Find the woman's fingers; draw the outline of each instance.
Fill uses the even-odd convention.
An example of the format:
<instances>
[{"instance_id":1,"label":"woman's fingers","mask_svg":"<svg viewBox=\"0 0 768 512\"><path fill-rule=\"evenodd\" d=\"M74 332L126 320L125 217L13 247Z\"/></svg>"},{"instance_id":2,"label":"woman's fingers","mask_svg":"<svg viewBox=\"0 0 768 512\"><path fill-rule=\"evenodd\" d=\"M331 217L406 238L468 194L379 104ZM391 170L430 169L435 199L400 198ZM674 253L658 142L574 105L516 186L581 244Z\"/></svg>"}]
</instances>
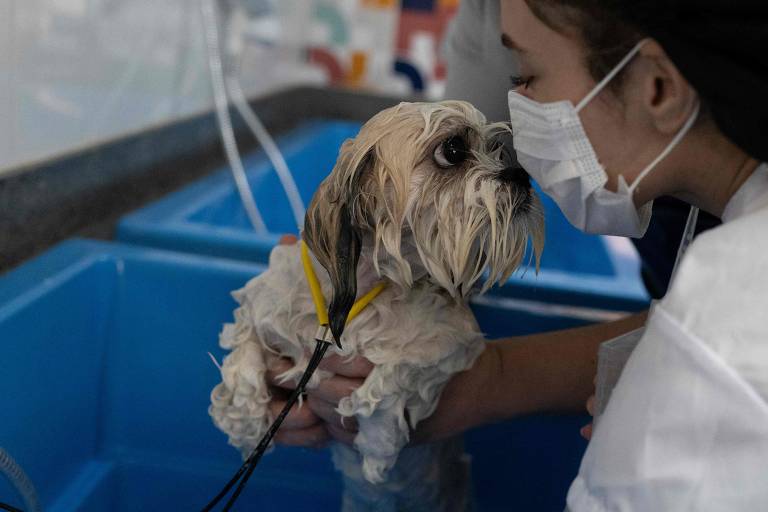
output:
<instances>
[{"instance_id":1,"label":"woman's fingers","mask_svg":"<svg viewBox=\"0 0 768 512\"><path fill-rule=\"evenodd\" d=\"M364 379L349 378L340 376L333 376L322 381L313 389L308 389L307 393L310 397L314 397L333 404L338 404L341 399L347 397L363 384Z\"/></svg>"},{"instance_id":2,"label":"woman's fingers","mask_svg":"<svg viewBox=\"0 0 768 512\"><path fill-rule=\"evenodd\" d=\"M321 448L329 441L331 437L326 428L322 423L318 423L309 427L301 429L279 429L275 436L275 441L283 445L309 447L316 448Z\"/></svg>"},{"instance_id":3,"label":"woman's fingers","mask_svg":"<svg viewBox=\"0 0 768 512\"><path fill-rule=\"evenodd\" d=\"M277 376L293 368L294 364L289 358L281 358L273 362L271 367L266 374L266 379L269 385L285 389L291 390L296 387L296 382L289 380L285 382L282 382L278 380Z\"/></svg>"},{"instance_id":4,"label":"woman's fingers","mask_svg":"<svg viewBox=\"0 0 768 512\"><path fill-rule=\"evenodd\" d=\"M316 388L306 390L306 401L303 407L294 406L286 417L274 439L282 445L318 447L333 439L352 446L358 427L357 419L343 417L335 410L340 400L348 396L364 383L365 378L374 366L364 357L356 357L350 360L346 357L331 353L320 364L320 368L335 374L320 382ZM281 382L276 377L293 368L295 364L291 359L282 358L273 362L266 376L273 398L269 406L272 415L277 416L285 405L289 392L295 388L296 383L292 380Z\"/></svg>"},{"instance_id":5,"label":"woman's fingers","mask_svg":"<svg viewBox=\"0 0 768 512\"><path fill-rule=\"evenodd\" d=\"M356 434L335 426L331 424L326 424L326 428L329 435L334 439L345 444L352 446L355 438Z\"/></svg>"},{"instance_id":6,"label":"woman's fingers","mask_svg":"<svg viewBox=\"0 0 768 512\"><path fill-rule=\"evenodd\" d=\"M352 433L357 432L358 425L356 418L352 417L351 418L342 416L336 411L336 405L311 396L307 400L307 405L317 417L324 421L329 425Z\"/></svg>"},{"instance_id":7,"label":"woman's fingers","mask_svg":"<svg viewBox=\"0 0 768 512\"><path fill-rule=\"evenodd\" d=\"M330 354L323 358L319 365L320 369L330 372L338 376L350 378L362 379L366 378L373 368L373 364L364 357L359 356L347 361L347 357L334 354ZM282 384L277 381L277 376L293 368L295 364L290 358L280 358L272 363L270 368L267 373L267 379L270 384L285 388L290 388L294 387L294 383L290 381Z\"/></svg>"},{"instance_id":8,"label":"woman's fingers","mask_svg":"<svg viewBox=\"0 0 768 512\"><path fill-rule=\"evenodd\" d=\"M320 419L305 404L299 408L297 403L293 406L281 425L280 430L284 429L288 430L295 429L302 429L310 427L320 423ZM286 401L273 399L269 404L270 412L273 417L277 417L286 405Z\"/></svg>"},{"instance_id":9,"label":"woman's fingers","mask_svg":"<svg viewBox=\"0 0 768 512\"><path fill-rule=\"evenodd\" d=\"M323 358L319 365L319 368L341 376L355 378L366 378L373 368L373 364L367 359L361 356L357 356L349 360L347 356L332 353Z\"/></svg>"},{"instance_id":10,"label":"woman's fingers","mask_svg":"<svg viewBox=\"0 0 768 512\"><path fill-rule=\"evenodd\" d=\"M277 443L292 446L298 446L319 448L325 445L331 438L322 421L305 403L301 408L296 403L285 418L274 438ZM269 405L271 416L276 417L281 413L287 402L273 398Z\"/></svg>"},{"instance_id":11,"label":"woman's fingers","mask_svg":"<svg viewBox=\"0 0 768 512\"><path fill-rule=\"evenodd\" d=\"M586 407L587 411L590 415L594 417L595 413L595 395L591 395L588 399L586 403ZM593 429L593 423L589 423L591 424L586 425L580 430L580 434L587 440L591 440L592 433Z\"/></svg>"}]
</instances>

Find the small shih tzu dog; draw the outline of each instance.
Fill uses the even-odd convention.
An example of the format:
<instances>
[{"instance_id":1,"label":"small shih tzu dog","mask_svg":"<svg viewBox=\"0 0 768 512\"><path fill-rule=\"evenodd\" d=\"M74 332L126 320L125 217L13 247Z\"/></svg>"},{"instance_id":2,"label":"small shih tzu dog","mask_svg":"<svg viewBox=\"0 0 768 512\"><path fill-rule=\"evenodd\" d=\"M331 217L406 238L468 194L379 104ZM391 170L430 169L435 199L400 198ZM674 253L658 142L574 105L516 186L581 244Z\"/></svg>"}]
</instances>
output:
<instances>
[{"instance_id":1,"label":"small shih tzu dog","mask_svg":"<svg viewBox=\"0 0 768 512\"><path fill-rule=\"evenodd\" d=\"M341 338L344 356L364 355L375 366L361 387L337 404L341 417L356 417L359 430L353 448L336 442L332 447L333 461L344 477L343 510L465 510L469 505L469 464L460 437L440 442L408 446L410 431L434 412L445 384L455 374L471 367L484 348L484 338L468 305L468 297L507 280L522 262L529 237L537 259L543 246L543 215L525 171L509 163L500 140L510 130L505 123L488 124L482 114L467 102L447 101L436 103L403 103L378 113L364 125L357 136L343 144L335 167L316 192L307 212L302 238L309 248L325 297L334 297L328 313L331 327L343 325L354 299L382 280L388 285L345 329ZM247 455L256 446L273 419L267 407L271 398L264 375L279 357L290 358L296 365L279 378L297 382L307 365L318 327L312 295L302 265L300 244L278 246L272 251L268 269L233 294L241 306L234 311L235 323L225 325L220 337L220 346L231 351L222 363L222 382L212 390L210 413L217 427L229 435L229 442ZM308 383L310 389L331 375L319 369Z\"/></svg>"}]
</instances>

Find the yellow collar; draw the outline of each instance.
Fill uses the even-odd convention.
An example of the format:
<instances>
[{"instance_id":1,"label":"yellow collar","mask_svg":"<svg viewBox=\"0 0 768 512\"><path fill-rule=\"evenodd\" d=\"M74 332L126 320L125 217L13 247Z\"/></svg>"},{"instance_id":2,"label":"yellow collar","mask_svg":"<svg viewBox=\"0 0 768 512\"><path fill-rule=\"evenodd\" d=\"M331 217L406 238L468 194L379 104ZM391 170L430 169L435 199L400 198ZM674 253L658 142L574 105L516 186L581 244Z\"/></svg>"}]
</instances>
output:
<instances>
[{"instance_id":1,"label":"yellow collar","mask_svg":"<svg viewBox=\"0 0 768 512\"><path fill-rule=\"evenodd\" d=\"M300 240L301 248L301 254L304 271L308 281L315 306L318 323L322 332L317 338L322 341L331 342L328 338L330 336L328 327L329 323L328 316L328 312L325 301L319 281L314 270L306 243ZM386 282L380 282L354 303L346 319L346 324L348 324L376 297L386 288Z\"/></svg>"}]
</instances>

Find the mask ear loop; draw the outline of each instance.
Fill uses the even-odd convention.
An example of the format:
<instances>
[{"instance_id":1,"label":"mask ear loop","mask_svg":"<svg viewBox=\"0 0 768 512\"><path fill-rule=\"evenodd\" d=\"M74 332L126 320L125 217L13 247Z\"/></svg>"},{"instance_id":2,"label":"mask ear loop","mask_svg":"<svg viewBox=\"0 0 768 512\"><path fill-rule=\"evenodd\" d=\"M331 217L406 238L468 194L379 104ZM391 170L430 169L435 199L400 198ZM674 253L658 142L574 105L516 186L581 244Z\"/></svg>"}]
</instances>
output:
<instances>
[{"instance_id":1,"label":"mask ear loop","mask_svg":"<svg viewBox=\"0 0 768 512\"><path fill-rule=\"evenodd\" d=\"M646 38L639 41L627 55L595 86L590 93L585 96L578 104L575 108L576 112L580 112L594 97L598 95L615 76L632 60L642 47L650 39Z\"/></svg>"},{"instance_id":2,"label":"mask ear loop","mask_svg":"<svg viewBox=\"0 0 768 512\"><path fill-rule=\"evenodd\" d=\"M698 99L694 105L694 109L691 115L661 154L660 154L642 171L628 188L629 193L631 198L642 179L662 161L676 147L689 131L697 119L700 109L700 104Z\"/></svg>"}]
</instances>

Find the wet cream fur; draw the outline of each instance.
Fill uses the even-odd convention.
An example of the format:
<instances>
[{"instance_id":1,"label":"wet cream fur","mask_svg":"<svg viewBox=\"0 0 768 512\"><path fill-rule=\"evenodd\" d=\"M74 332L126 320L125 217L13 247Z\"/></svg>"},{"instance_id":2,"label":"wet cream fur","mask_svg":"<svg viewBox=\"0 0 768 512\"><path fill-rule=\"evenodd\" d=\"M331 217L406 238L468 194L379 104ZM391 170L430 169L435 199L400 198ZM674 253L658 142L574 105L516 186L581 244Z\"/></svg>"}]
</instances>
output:
<instances>
[{"instance_id":1,"label":"wet cream fur","mask_svg":"<svg viewBox=\"0 0 768 512\"><path fill-rule=\"evenodd\" d=\"M453 375L472 366L484 347L484 339L467 304L469 295L506 280L521 263L529 236L538 255L543 243L543 222L536 196L497 179L502 167L499 148L493 149L492 138L508 127L500 124L487 124L482 114L466 102L448 101L440 103L404 103L379 113L364 125L358 136L344 143L337 164L318 190L309 209L303 237L311 248L314 266L328 302L337 291L344 265L336 253L340 235L340 210L343 205L363 244L356 271L358 297L384 278L390 285L343 331L341 355L367 357L375 366L363 385L337 405L343 417L356 417L359 427L353 449L336 443L333 447L334 460L345 476L345 510L362 509L365 503L380 503L392 496L434 510L463 510L468 473L459 439L407 448L410 429L434 412L444 385ZM215 423L245 455L253 450L273 419L268 410L270 395L264 379L266 371L280 356L292 359L296 365L279 378L296 382L307 365L317 327L314 305L301 263L298 244L274 248L268 269L233 294L239 304L234 323L225 325L219 340L222 347L231 351L222 364L222 382L212 391L210 413ZM463 165L442 170L433 159L436 146L456 133L466 137L472 153ZM319 369L308 384L311 389L330 374Z\"/></svg>"}]
</instances>

